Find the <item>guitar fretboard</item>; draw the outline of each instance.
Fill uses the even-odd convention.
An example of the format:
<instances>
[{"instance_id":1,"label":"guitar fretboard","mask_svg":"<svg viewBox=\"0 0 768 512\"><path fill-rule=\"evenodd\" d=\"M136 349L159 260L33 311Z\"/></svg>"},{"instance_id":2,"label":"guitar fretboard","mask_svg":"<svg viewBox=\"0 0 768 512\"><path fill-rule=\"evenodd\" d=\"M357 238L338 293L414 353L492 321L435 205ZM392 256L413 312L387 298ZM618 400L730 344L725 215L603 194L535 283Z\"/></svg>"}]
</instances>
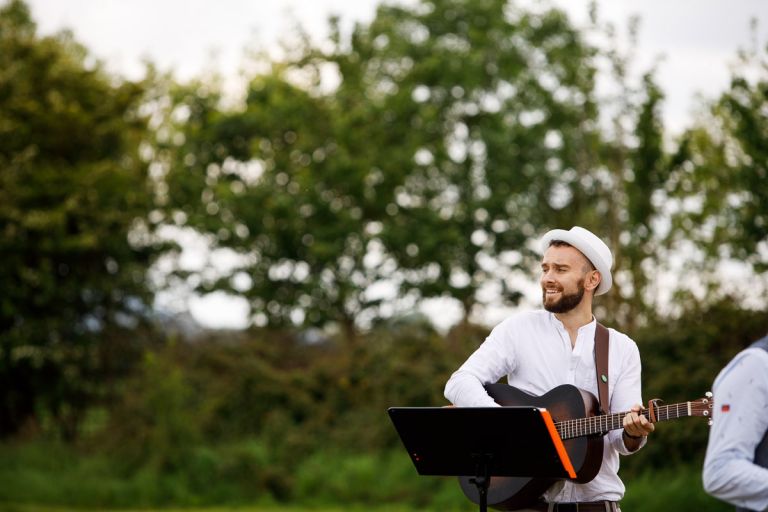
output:
<instances>
[{"instance_id":1,"label":"guitar fretboard","mask_svg":"<svg viewBox=\"0 0 768 512\"><path fill-rule=\"evenodd\" d=\"M594 416L557 422L555 426L562 440L563 439L568 439L596 434L601 434L613 430L623 428L623 419L629 411L611 414ZM692 405L691 401L677 404L653 406L656 413L656 421L664 421L692 415ZM649 411L646 409L640 413L649 419Z\"/></svg>"}]
</instances>

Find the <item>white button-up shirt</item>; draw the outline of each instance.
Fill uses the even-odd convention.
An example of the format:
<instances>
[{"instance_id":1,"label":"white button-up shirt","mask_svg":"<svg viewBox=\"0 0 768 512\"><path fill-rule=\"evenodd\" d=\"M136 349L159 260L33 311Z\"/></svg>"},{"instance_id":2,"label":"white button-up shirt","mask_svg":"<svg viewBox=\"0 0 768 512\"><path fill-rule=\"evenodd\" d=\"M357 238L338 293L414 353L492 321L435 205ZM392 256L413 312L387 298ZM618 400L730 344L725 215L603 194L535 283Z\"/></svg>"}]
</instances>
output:
<instances>
[{"instance_id":1,"label":"white button-up shirt","mask_svg":"<svg viewBox=\"0 0 768 512\"><path fill-rule=\"evenodd\" d=\"M509 385L535 395L541 395L560 385L570 384L598 395L594 354L595 320L579 329L575 345L571 344L570 337L564 325L553 314L543 310L517 313L496 326L484 342L451 377L445 386L445 398L458 407L485 407L497 405L485 391L482 385L496 382L505 375ZM604 500L618 501L623 497L625 488L617 473L619 468L619 454L629 454L622 440L622 429L609 432L605 437L603 460L599 473L593 480L585 484L562 481L552 486L543 496L548 502L574 502ZM630 337L609 328L609 413L629 411L634 404L641 403L641 366L638 348Z\"/></svg>"},{"instance_id":2,"label":"white button-up shirt","mask_svg":"<svg viewBox=\"0 0 768 512\"><path fill-rule=\"evenodd\" d=\"M714 400L713 425L710 433L703 471L703 483L707 492L734 505L760 511L768 509L768 469L754 464L755 450L768 429L768 352L760 348L749 348L738 354L720 373L715 380L713 387Z\"/></svg>"}]
</instances>

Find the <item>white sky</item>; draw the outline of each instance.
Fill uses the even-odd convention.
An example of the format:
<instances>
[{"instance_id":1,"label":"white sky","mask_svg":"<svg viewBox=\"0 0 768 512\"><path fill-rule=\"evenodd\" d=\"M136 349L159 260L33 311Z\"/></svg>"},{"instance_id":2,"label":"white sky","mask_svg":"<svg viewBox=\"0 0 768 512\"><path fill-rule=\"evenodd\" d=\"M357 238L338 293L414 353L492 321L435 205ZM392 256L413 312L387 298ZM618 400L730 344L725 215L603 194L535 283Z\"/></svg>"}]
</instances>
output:
<instances>
[{"instance_id":1,"label":"white sky","mask_svg":"<svg viewBox=\"0 0 768 512\"><path fill-rule=\"evenodd\" d=\"M163 69L174 69L180 78L186 79L212 69L231 76L236 74L241 64L245 47L270 47L297 22L319 37L325 34L327 16L338 13L347 27L355 21L369 22L375 15L376 0L27 0L41 33L51 33L66 27L112 70L133 78L139 78L143 70L142 59L149 58ZM729 79L728 62L733 60L738 48L750 46L749 22L752 17L758 20L759 43L763 46L768 42L768 0L600 0L598 4L602 17L625 29L629 16L640 15L641 22L637 53L641 70L647 68L657 56L665 56L659 67L658 78L667 98L664 114L669 127L676 131L686 126L697 92L711 97L726 87ZM555 4L567 10L577 23L584 23L589 0L554 0ZM524 0L521 4L533 4L536 0Z\"/></svg>"},{"instance_id":2,"label":"white sky","mask_svg":"<svg viewBox=\"0 0 768 512\"><path fill-rule=\"evenodd\" d=\"M174 69L178 78L186 79L214 70L227 77L236 77L246 48L270 48L298 22L318 39L325 34L329 14L339 14L346 28L356 21L369 22L375 14L377 0L27 0L40 33L47 34L66 28L112 71L131 78L139 78L144 68L142 62L147 58L164 70ZM698 104L697 94L712 98L727 87L730 75L728 63L734 60L737 49L751 46L750 19L758 19L758 45L764 49L768 40L768 0L599 0L598 5L602 18L614 22L624 33L630 16L639 15L641 19L637 48L638 73L646 70L657 57L663 56L656 75L666 99L663 112L666 125L674 134L690 124L691 114ZM188 306L199 322L212 327L242 327L247 309L242 301L220 298L189 298ZM577 24L585 22L589 0L554 0L555 4L567 10ZM520 4L533 4L535 0L525 0ZM444 304L435 307L444 313ZM500 319L489 318L490 324Z\"/></svg>"}]
</instances>

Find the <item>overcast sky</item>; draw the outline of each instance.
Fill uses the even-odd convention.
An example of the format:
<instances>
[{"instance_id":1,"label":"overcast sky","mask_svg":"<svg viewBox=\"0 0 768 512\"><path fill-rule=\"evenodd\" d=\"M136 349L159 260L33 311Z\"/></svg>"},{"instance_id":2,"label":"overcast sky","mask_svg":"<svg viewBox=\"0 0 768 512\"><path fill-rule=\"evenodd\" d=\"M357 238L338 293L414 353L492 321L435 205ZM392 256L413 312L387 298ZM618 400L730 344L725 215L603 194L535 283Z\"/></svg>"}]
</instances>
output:
<instances>
[{"instance_id":1,"label":"overcast sky","mask_svg":"<svg viewBox=\"0 0 768 512\"><path fill-rule=\"evenodd\" d=\"M241 64L245 48L271 48L297 21L318 39L325 35L328 15L339 14L346 28L356 21L369 22L375 14L377 0L27 0L40 32L45 35L66 28L112 71L131 78L142 76L144 59L150 59L164 70L173 69L179 78L187 79L213 69L226 76L235 76ZM737 49L751 46L750 19L758 19L758 46L765 48L768 38L768 0L600 0L598 4L601 15L625 32L628 19L635 14L641 17L637 51L639 72L647 69L656 58L664 56L658 67L657 78L666 96L664 115L666 125L674 134L689 125L692 110L698 105L697 94L712 98L728 86L729 63L735 59ZM246 309L243 301L195 298L188 303L196 317L209 326L241 326ZM554 4L564 8L578 25L586 22L589 0L555 0ZM533 4L535 0L524 0L520 4Z\"/></svg>"},{"instance_id":2,"label":"overcast sky","mask_svg":"<svg viewBox=\"0 0 768 512\"><path fill-rule=\"evenodd\" d=\"M42 33L52 33L68 26L82 42L111 69L132 78L139 78L143 70L142 59L149 58L163 69L174 69L180 78L186 79L212 69L227 75L235 75L241 63L245 47L274 47L276 42L297 21L318 38L325 34L328 15L336 13L348 27L355 21L369 22L375 14L377 0L27 0ZM667 99L664 112L668 128L677 132L688 124L697 92L711 98L728 85L728 62L733 60L738 48L750 46L750 18L758 19L760 44L764 47L768 39L768 0L603 0L598 2L603 18L614 22L619 29L625 29L629 18L634 15L642 17L637 51L639 68L645 69L659 56L664 56L657 75ZM585 23L589 0L555 0L555 4L567 10L576 23ZM535 0L523 0L522 4L532 4Z\"/></svg>"}]
</instances>

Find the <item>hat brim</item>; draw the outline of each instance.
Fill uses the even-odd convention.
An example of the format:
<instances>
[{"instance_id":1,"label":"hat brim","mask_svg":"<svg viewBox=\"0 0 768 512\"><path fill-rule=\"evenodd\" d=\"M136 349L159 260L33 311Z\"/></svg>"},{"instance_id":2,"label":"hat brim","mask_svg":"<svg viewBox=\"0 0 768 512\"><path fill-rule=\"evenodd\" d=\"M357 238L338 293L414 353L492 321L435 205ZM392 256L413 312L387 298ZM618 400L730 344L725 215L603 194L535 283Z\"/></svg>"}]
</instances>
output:
<instances>
[{"instance_id":1,"label":"hat brim","mask_svg":"<svg viewBox=\"0 0 768 512\"><path fill-rule=\"evenodd\" d=\"M560 240L567 243L579 250L592 264L601 275L601 282L595 291L595 295L601 295L609 291L612 286L612 276L610 268L605 264L597 251L581 236L572 232L561 229L554 229L545 234L541 239L542 249L542 253L546 251L552 241Z\"/></svg>"}]
</instances>

